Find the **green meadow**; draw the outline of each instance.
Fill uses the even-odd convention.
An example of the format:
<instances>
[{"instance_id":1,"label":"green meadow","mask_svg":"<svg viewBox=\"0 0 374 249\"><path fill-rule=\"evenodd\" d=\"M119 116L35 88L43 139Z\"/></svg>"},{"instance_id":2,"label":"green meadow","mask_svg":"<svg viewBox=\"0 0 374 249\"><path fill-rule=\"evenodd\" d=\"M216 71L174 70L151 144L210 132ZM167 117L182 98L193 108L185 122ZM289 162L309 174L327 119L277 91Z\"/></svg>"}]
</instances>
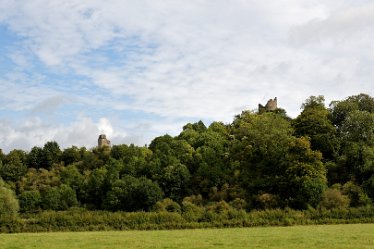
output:
<instances>
[{"instance_id":1,"label":"green meadow","mask_svg":"<svg viewBox=\"0 0 374 249\"><path fill-rule=\"evenodd\" d=\"M285 248L289 249L296 248L337 248L341 249L348 248L356 249L363 248L374 248L374 224L350 224L348 225L324 225L306 226L239 228L221 229L166 230L158 231L117 231L95 232L66 232L42 233L0 234L0 248L5 249L29 249L33 248L62 249L86 249L84 248L96 249L143 248L164 248L204 248L208 249L219 248Z\"/></svg>"}]
</instances>

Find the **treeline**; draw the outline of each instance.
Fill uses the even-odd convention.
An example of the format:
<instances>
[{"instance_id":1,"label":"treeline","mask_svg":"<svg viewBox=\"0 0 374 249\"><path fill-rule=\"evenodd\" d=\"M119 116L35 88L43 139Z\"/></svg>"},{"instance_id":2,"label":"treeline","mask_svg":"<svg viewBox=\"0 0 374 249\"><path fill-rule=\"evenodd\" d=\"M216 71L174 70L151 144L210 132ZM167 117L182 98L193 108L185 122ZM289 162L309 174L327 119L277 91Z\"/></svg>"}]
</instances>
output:
<instances>
[{"instance_id":1,"label":"treeline","mask_svg":"<svg viewBox=\"0 0 374 249\"><path fill-rule=\"evenodd\" d=\"M13 150L6 154L0 152L0 215L31 214L46 210L66 210L76 207L87 210L132 211L168 211L210 209L226 210L281 209L341 209L371 206L374 194L374 99L365 93L334 102L326 108L323 96L312 96L303 103L300 115L294 119L288 117L283 109L260 113L245 111L235 117L231 125L215 121L207 128L203 122L185 124L181 133L174 137L166 135L155 138L149 146L121 145L91 149L72 147L61 150L57 142L48 142L42 147L33 147L31 151Z\"/></svg>"}]
</instances>

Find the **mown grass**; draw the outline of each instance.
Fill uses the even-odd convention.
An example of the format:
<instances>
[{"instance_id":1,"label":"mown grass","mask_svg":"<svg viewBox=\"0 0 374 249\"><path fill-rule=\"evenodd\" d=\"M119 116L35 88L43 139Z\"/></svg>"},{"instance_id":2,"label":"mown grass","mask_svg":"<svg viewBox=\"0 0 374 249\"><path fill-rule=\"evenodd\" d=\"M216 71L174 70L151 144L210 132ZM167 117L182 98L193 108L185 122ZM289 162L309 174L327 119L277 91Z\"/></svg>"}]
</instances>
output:
<instances>
[{"instance_id":1,"label":"mown grass","mask_svg":"<svg viewBox=\"0 0 374 249\"><path fill-rule=\"evenodd\" d=\"M350 224L348 225L319 225L284 227L267 227L245 228L213 229L177 230L149 231L121 231L99 232L72 232L38 233L0 234L0 248L5 249L27 249L36 248L71 249L77 248L82 249L88 248L96 249L143 248L141 249L155 248L204 248L208 249L225 248L285 248L289 249L296 248L336 248L343 249L374 248L374 224Z\"/></svg>"}]
</instances>

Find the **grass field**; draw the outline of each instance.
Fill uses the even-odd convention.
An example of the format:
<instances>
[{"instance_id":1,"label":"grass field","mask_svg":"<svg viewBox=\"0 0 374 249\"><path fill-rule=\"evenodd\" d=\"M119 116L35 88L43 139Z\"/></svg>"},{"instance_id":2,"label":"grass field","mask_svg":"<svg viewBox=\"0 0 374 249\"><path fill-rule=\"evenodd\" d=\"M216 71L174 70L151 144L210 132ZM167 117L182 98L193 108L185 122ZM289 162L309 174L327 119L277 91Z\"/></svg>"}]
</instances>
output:
<instances>
[{"instance_id":1,"label":"grass field","mask_svg":"<svg viewBox=\"0 0 374 249\"><path fill-rule=\"evenodd\" d=\"M87 232L26 233L20 234L0 234L0 249L27 249L31 248L64 249L84 249L88 248L93 249L146 248L210 248L285 248L289 249L296 248L337 248L341 249L348 248L356 249L363 248L374 248L374 224L355 224L351 225L329 225L307 226L279 227L238 228L230 229L207 229L185 230L141 231Z\"/></svg>"}]
</instances>

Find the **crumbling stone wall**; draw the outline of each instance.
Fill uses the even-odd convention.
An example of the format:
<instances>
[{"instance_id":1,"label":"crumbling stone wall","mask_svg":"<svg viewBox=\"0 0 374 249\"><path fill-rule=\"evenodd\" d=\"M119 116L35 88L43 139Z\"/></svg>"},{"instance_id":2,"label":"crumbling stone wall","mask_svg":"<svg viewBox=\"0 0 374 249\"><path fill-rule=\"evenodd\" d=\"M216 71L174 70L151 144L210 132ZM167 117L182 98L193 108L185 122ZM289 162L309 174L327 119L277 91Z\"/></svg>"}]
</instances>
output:
<instances>
[{"instance_id":1,"label":"crumbling stone wall","mask_svg":"<svg viewBox=\"0 0 374 249\"><path fill-rule=\"evenodd\" d=\"M273 98L275 99L269 99L266 105L264 106L260 104L259 105L258 109L259 113L265 112L268 111L273 111L277 109L278 108L277 105L277 97Z\"/></svg>"},{"instance_id":2,"label":"crumbling stone wall","mask_svg":"<svg viewBox=\"0 0 374 249\"><path fill-rule=\"evenodd\" d=\"M111 146L111 142L107 139L105 134L100 134L102 135L99 135L98 141L98 145L99 149L100 147L109 146L109 147Z\"/></svg>"}]
</instances>

